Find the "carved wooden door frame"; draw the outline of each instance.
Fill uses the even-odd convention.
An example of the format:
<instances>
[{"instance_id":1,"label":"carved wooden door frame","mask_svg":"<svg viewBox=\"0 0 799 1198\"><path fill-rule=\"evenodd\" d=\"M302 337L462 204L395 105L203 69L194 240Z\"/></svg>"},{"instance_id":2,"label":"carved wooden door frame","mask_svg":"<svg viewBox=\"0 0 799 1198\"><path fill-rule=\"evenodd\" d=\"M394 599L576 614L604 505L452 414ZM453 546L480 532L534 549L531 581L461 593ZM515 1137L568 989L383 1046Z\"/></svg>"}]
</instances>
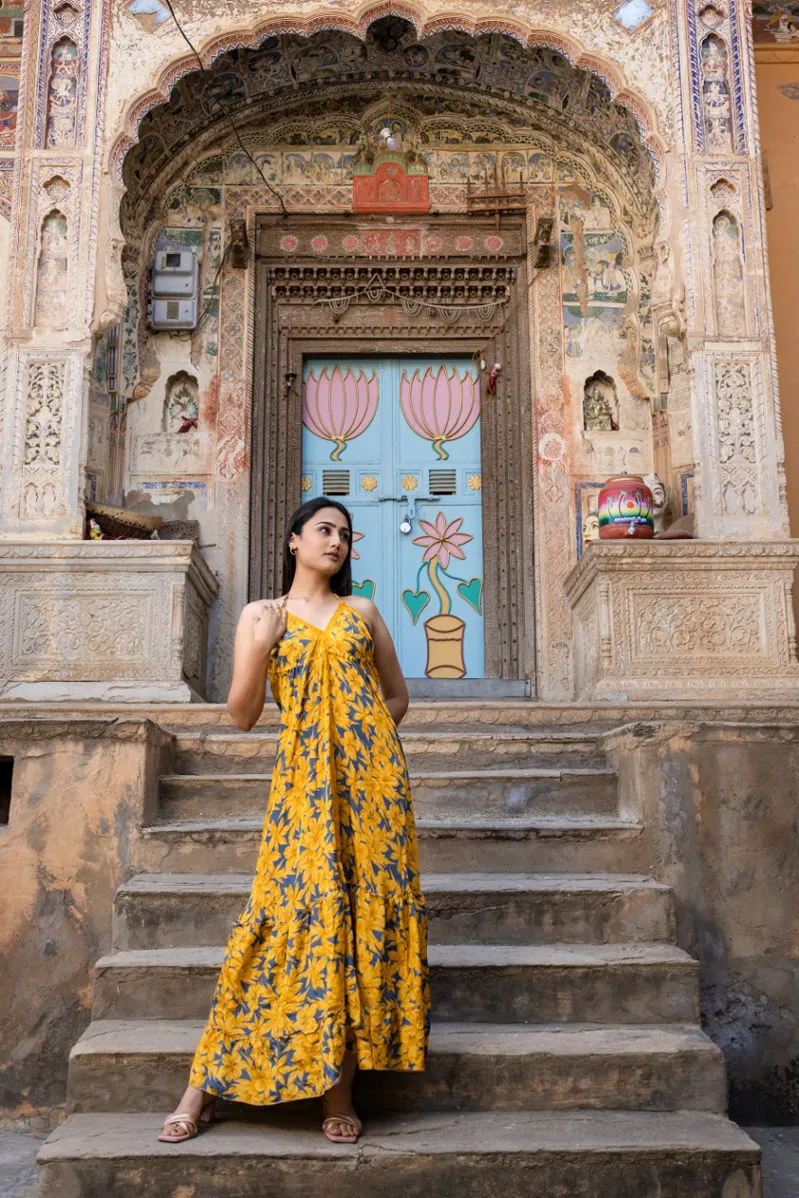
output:
<instances>
[{"instance_id":1,"label":"carved wooden door frame","mask_svg":"<svg viewBox=\"0 0 799 1198\"><path fill-rule=\"evenodd\" d=\"M507 221L498 237L492 222L458 215L395 219L335 216L259 217L256 232L256 260L249 599L281 593L283 532L288 518L301 501L301 380L305 356L410 355L471 355L505 322L486 354L489 366L500 360L503 370L495 397L483 396L481 414L486 678L535 679L535 638L533 470L533 429L527 292L527 260L524 221ZM492 252L475 253L462 248L481 244L492 246ZM443 312L423 306L425 300L448 308ZM375 244L396 250L378 257ZM354 290L364 292L348 303L346 295Z\"/></svg>"}]
</instances>

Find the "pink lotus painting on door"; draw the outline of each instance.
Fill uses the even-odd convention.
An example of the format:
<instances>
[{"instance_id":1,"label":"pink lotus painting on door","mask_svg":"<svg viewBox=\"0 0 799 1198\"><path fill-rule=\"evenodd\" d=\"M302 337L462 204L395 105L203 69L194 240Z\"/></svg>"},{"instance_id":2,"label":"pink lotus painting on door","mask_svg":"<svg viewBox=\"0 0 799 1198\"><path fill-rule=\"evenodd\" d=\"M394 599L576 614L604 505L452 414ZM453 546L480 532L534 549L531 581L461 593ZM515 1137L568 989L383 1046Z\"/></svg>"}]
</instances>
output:
<instances>
[{"instance_id":1,"label":"pink lotus painting on door","mask_svg":"<svg viewBox=\"0 0 799 1198\"><path fill-rule=\"evenodd\" d=\"M446 460L449 456L444 446L445 442L461 438L473 427L480 415L479 382L467 372L461 376L454 366L450 375L442 364L435 372L429 365L421 377L417 368L410 379L403 370L400 387L400 403L405 420L417 435L430 441L439 459Z\"/></svg>"},{"instance_id":2,"label":"pink lotus painting on door","mask_svg":"<svg viewBox=\"0 0 799 1198\"><path fill-rule=\"evenodd\" d=\"M344 374L336 364L329 375L326 365L318 376L312 371L305 382L303 398L303 423L313 434L335 443L330 455L331 460L338 461L347 444L362 434L373 420L377 410L379 395L378 379L375 370L369 377L363 369L354 372L349 367Z\"/></svg>"}]
</instances>

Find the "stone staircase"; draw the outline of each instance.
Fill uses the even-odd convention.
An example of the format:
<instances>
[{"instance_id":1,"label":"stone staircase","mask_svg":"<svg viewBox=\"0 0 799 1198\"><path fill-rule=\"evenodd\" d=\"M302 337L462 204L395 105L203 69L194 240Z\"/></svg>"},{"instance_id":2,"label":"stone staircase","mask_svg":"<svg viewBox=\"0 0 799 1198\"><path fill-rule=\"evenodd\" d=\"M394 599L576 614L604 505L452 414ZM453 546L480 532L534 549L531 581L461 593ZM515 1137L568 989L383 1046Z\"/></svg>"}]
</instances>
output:
<instances>
[{"instance_id":1,"label":"stone staircase","mask_svg":"<svg viewBox=\"0 0 799 1198\"><path fill-rule=\"evenodd\" d=\"M674 895L648 875L642 826L618 808L616 779L603 754L601 729L540 726L525 717L533 704L414 704L402 734L413 783L425 893L429 904L433 1021L427 1072L422 1075L360 1074L355 1096L366 1130L358 1146L332 1145L319 1132L318 1103L263 1109L231 1105L213 1128L179 1148L155 1142L156 1129L179 1097L208 1007L228 931L246 898L258 848L276 737L273 714L248 735L211 723L172 728L172 763L161 779L159 817L141 837L134 876L115 895L112 952L97 962L92 1023L71 1052L67 1119L40 1152L41 1198L306 1198L342 1198L356 1190L364 1198L415 1198L432 1193L470 1198L760 1198L759 1148L727 1119L723 1057L698 1026L698 964L675 945Z\"/></svg>"}]
</instances>

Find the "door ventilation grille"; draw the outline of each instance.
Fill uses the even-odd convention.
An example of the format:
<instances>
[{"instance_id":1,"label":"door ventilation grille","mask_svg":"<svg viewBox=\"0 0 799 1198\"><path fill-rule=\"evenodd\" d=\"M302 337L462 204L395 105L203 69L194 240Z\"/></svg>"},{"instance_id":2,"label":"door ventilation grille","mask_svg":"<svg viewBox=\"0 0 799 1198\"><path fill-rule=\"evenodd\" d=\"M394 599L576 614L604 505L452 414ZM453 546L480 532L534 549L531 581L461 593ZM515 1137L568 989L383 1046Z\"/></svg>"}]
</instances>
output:
<instances>
[{"instance_id":1,"label":"door ventilation grille","mask_svg":"<svg viewBox=\"0 0 799 1198\"><path fill-rule=\"evenodd\" d=\"M323 470L323 494L328 496L349 495L350 491L350 472L347 470Z\"/></svg>"},{"instance_id":2,"label":"door ventilation grille","mask_svg":"<svg viewBox=\"0 0 799 1198\"><path fill-rule=\"evenodd\" d=\"M429 490L431 495L451 495L456 493L456 470L433 469L429 471Z\"/></svg>"}]
</instances>

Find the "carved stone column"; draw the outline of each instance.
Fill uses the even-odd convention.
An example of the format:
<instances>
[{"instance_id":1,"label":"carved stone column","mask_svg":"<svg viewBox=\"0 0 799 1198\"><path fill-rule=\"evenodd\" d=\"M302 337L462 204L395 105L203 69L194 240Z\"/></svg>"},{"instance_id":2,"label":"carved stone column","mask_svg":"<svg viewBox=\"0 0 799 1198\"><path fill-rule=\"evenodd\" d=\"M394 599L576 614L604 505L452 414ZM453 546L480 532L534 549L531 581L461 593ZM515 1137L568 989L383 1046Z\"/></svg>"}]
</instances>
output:
<instances>
[{"instance_id":1,"label":"carved stone column","mask_svg":"<svg viewBox=\"0 0 799 1198\"><path fill-rule=\"evenodd\" d=\"M738 0L687 0L674 6L678 34L683 133L674 194L680 217L680 238L686 288L685 310L691 391L697 534L704 538L759 540L788 537L782 442L767 269L763 193L756 110L751 28L745 5Z\"/></svg>"},{"instance_id":2,"label":"carved stone column","mask_svg":"<svg viewBox=\"0 0 799 1198\"><path fill-rule=\"evenodd\" d=\"M83 536L83 480L86 448L85 373L91 350L100 166L104 72L104 28L109 6L101 0L44 0L28 8L21 80L12 251L10 260L11 296L4 355L6 367L0 378L0 539Z\"/></svg>"}]
</instances>

